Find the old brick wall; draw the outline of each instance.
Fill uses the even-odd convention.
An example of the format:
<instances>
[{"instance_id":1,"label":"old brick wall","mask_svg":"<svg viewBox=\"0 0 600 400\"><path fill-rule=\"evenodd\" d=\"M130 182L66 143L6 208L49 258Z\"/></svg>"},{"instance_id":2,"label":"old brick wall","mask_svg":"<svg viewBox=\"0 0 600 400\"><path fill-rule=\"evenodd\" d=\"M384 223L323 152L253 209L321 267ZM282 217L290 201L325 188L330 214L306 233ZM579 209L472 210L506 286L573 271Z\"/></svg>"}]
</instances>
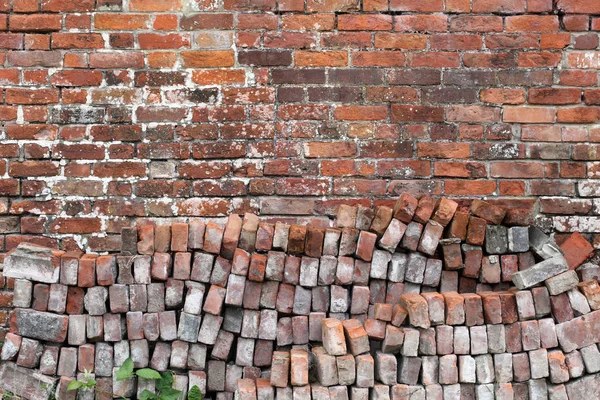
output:
<instances>
[{"instance_id":1,"label":"old brick wall","mask_svg":"<svg viewBox=\"0 0 600 400\"><path fill-rule=\"evenodd\" d=\"M443 196L436 204L429 195L417 199L406 193L399 196L394 208L341 206L327 229L312 225L260 222L259 216L230 214L224 227L213 221L140 226L122 229L121 255L101 255L74 251L66 252L23 243L5 256L2 273L14 290L8 327L0 329L0 388L25 400L64 399L93 400L90 390L67 391L74 379L85 380L85 371L93 371L96 385L95 399L144 398L144 389L164 391L158 383L134 378L119 380L117 371L129 356L134 367L173 371L172 387L185 392L197 384L205 399L224 400L419 400L447 399L508 400L576 400L600 398L600 266L586 261L595 253L592 246L577 232L559 246L536 226L502 226L507 210L477 199L467 211L458 211L459 204ZM49 395L56 384L56 397Z\"/></svg>"},{"instance_id":2,"label":"old brick wall","mask_svg":"<svg viewBox=\"0 0 600 400\"><path fill-rule=\"evenodd\" d=\"M332 215L339 204L390 205L403 190L450 196L468 206L469 198L487 196L511 207L513 222L529 222L540 212L539 224L561 231L599 232L600 224L593 198L600 193L599 176L600 92L598 88L600 1L582 0L26 0L0 0L0 55L4 67L0 72L2 86L0 164L0 249L9 250L29 235L31 240L68 249L81 246L93 251L118 251L120 228L141 217L224 216L231 212L253 211L264 215L315 217Z\"/></svg>"}]
</instances>

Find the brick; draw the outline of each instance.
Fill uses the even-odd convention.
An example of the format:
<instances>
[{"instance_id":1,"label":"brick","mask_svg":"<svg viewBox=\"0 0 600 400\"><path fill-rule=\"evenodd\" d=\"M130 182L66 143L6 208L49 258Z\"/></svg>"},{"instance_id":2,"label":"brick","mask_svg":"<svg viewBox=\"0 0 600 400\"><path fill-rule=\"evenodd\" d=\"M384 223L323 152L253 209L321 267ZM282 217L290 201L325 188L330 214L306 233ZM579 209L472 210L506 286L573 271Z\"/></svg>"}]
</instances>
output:
<instances>
[{"instance_id":1,"label":"brick","mask_svg":"<svg viewBox=\"0 0 600 400\"><path fill-rule=\"evenodd\" d=\"M108 293L110 309L112 313L124 313L129 311L129 290L128 286L124 285L117 284L109 287L109 293Z\"/></svg>"},{"instance_id":2,"label":"brick","mask_svg":"<svg viewBox=\"0 0 600 400\"><path fill-rule=\"evenodd\" d=\"M545 282L547 288L550 295L557 295L568 291L576 287L579 282L579 279L575 271L570 270L560 274L547 279Z\"/></svg>"},{"instance_id":3,"label":"brick","mask_svg":"<svg viewBox=\"0 0 600 400\"><path fill-rule=\"evenodd\" d=\"M588 314L591 310L589 305L584 295L579 292L579 291L575 289L570 289L567 293L568 298L572 308L576 316Z\"/></svg>"},{"instance_id":4,"label":"brick","mask_svg":"<svg viewBox=\"0 0 600 400\"><path fill-rule=\"evenodd\" d=\"M404 341L402 352L402 356L409 357L416 357L418 353L419 340L420 334L418 330L410 328L405 328L404 331L405 336Z\"/></svg>"},{"instance_id":5,"label":"brick","mask_svg":"<svg viewBox=\"0 0 600 400\"><path fill-rule=\"evenodd\" d=\"M325 230L323 248L323 255L328 256L338 256L338 251L339 243L341 235L341 231L333 228L329 228Z\"/></svg>"},{"instance_id":6,"label":"brick","mask_svg":"<svg viewBox=\"0 0 600 400\"><path fill-rule=\"evenodd\" d=\"M504 324L510 324L516 322L518 319L518 315L516 299L514 293L510 292L499 292L498 295L500 302L501 306L501 310L502 320Z\"/></svg>"},{"instance_id":7,"label":"brick","mask_svg":"<svg viewBox=\"0 0 600 400\"><path fill-rule=\"evenodd\" d=\"M222 326L223 317L217 316L211 314L207 314L203 317L198 336L198 341L205 344L210 345L214 345L216 342L221 324ZM196 318L192 317L192 321Z\"/></svg>"},{"instance_id":8,"label":"brick","mask_svg":"<svg viewBox=\"0 0 600 400\"><path fill-rule=\"evenodd\" d=\"M368 230L372 222L374 215L374 210L369 207L365 207L359 204L357 208L356 218L356 222L354 227L360 230Z\"/></svg>"},{"instance_id":9,"label":"brick","mask_svg":"<svg viewBox=\"0 0 600 400\"><path fill-rule=\"evenodd\" d=\"M391 221L393 214L393 209L383 206L379 206L375 208L373 220L369 229L370 231L374 232L380 236L383 236L387 227Z\"/></svg>"},{"instance_id":10,"label":"brick","mask_svg":"<svg viewBox=\"0 0 600 400\"><path fill-rule=\"evenodd\" d=\"M560 255L537 264L526 270L520 271L512 275L512 280L517 288L522 289L528 288L559 274L566 271L568 268L566 260Z\"/></svg>"},{"instance_id":11,"label":"brick","mask_svg":"<svg viewBox=\"0 0 600 400\"><path fill-rule=\"evenodd\" d=\"M356 223L357 215L357 207L349 206L350 205L341 204L338 209L336 216L335 222L334 223L337 228L351 227L355 227ZM331 154L337 154L335 152Z\"/></svg>"},{"instance_id":12,"label":"brick","mask_svg":"<svg viewBox=\"0 0 600 400\"><path fill-rule=\"evenodd\" d=\"M454 215L459 204L447 198L443 197L437 202L432 219L437 222L443 226L446 226L450 222Z\"/></svg>"},{"instance_id":13,"label":"brick","mask_svg":"<svg viewBox=\"0 0 600 400\"><path fill-rule=\"evenodd\" d=\"M203 307L203 311L210 313L214 315L219 315L226 295L226 289L212 284L206 297L205 302Z\"/></svg>"},{"instance_id":14,"label":"brick","mask_svg":"<svg viewBox=\"0 0 600 400\"><path fill-rule=\"evenodd\" d=\"M419 327L427 329L430 325L427 302L423 297L417 294L405 294L400 297L401 302L400 305L408 311L411 326Z\"/></svg>"},{"instance_id":15,"label":"brick","mask_svg":"<svg viewBox=\"0 0 600 400\"><path fill-rule=\"evenodd\" d=\"M407 225L395 218L393 218L386 230L384 234L379 241L378 245L384 249L388 250L390 253L394 253L396 248L402 239L403 236L407 229Z\"/></svg>"},{"instance_id":16,"label":"brick","mask_svg":"<svg viewBox=\"0 0 600 400\"><path fill-rule=\"evenodd\" d=\"M15 307L29 308L31 304L31 298L33 290L33 286L31 282L26 280L20 279L15 280L13 291L14 291L12 305Z\"/></svg>"},{"instance_id":17,"label":"brick","mask_svg":"<svg viewBox=\"0 0 600 400\"><path fill-rule=\"evenodd\" d=\"M485 321L489 324L498 324L502 322L502 314L500 298L497 294L489 292L479 292L482 300Z\"/></svg>"},{"instance_id":18,"label":"brick","mask_svg":"<svg viewBox=\"0 0 600 400\"><path fill-rule=\"evenodd\" d=\"M486 251L490 254L505 254L508 250L508 243L507 230L504 226L498 225L487 225L486 228L486 243L485 241Z\"/></svg>"},{"instance_id":19,"label":"brick","mask_svg":"<svg viewBox=\"0 0 600 400\"><path fill-rule=\"evenodd\" d=\"M170 247L171 239L171 226L165 225L159 225L155 227L154 241L154 245L155 251L160 252L165 252L169 251Z\"/></svg>"},{"instance_id":20,"label":"brick","mask_svg":"<svg viewBox=\"0 0 600 400\"><path fill-rule=\"evenodd\" d=\"M406 224L408 224L412 219L418 206L418 200L409 194L404 192L398 199L395 204L393 210L394 214L394 218Z\"/></svg>"},{"instance_id":21,"label":"brick","mask_svg":"<svg viewBox=\"0 0 600 400\"><path fill-rule=\"evenodd\" d=\"M227 283L227 280L232 268L231 261L228 260L219 256L215 260L212 271L210 279L210 283L216 285L224 287Z\"/></svg>"},{"instance_id":22,"label":"brick","mask_svg":"<svg viewBox=\"0 0 600 400\"><path fill-rule=\"evenodd\" d=\"M325 233L324 229L318 228L309 227L307 230L306 240L305 247L305 254L311 257L315 257L317 258L321 256L323 252L323 248L324 238Z\"/></svg>"},{"instance_id":23,"label":"brick","mask_svg":"<svg viewBox=\"0 0 600 400\"><path fill-rule=\"evenodd\" d=\"M156 252L152 259L152 268L151 270L152 278L159 280L166 281L170 275L171 267L171 257L170 253L160 253Z\"/></svg>"},{"instance_id":24,"label":"brick","mask_svg":"<svg viewBox=\"0 0 600 400\"><path fill-rule=\"evenodd\" d=\"M223 238L224 230L221 226L211 222L206 225L205 232L203 250L209 253L215 254L219 254Z\"/></svg>"},{"instance_id":25,"label":"brick","mask_svg":"<svg viewBox=\"0 0 600 400\"><path fill-rule=\"evenodd\" d=\"M500 283L501 279L501 273L500 258L497 256L491 255L493 256L482 257L481 276L481 281L485 283Z\"/></svg>"},{"instance_id":26,"label":"brick","mask_svg":"<svg viewBox=\"0 0 600 400\"><path fill-rule=\"evenodd\" d=\"M482 218L475 217L470 215L466 239L467 243L476 246L483 246L486 232L486 228L487 222Z\"/></svg>"},{"instance_id":27,"label":"brick","mask_svg":"<svg viewBox=\"0 0 600 400\"><path fill-rule=\"evenodd\" d=\"M290 353L290 368L291 372L290 383L294 386L300 386L308 384L308 367L309 369L308 353L304 350L296 349L292 349Z\"/></svg>"},{"instance_id":28,"label":"brick","mask_svg":"<svg viewBox=\"0 0 600 400\"><path fill-rule=\"evenodd\" d=\"M151 260L152 260L150 256L138 256L134 261L133 267L134 281L140 284L147 284L151 282Z\"/></svg>"},{"instance_id":29,"label":"brick","mask_svg":"<svg viewBox=\"0 0 600 400\"><path fill-rule=\"evenodd\" d=\"M424 229L419 243L418 250L428 255L433 255L437 248L438 244L443 232L444 226L433 220L427 223Z\"/></svg>"},{"instance_id":30,"label":"brick","mask_svg":"<svg viewBox=\"0 0 600 400\"><path fill-rule=\"evenodd\" d=\"M104 314L102 317L104 328L104 341L111 342L118 342L122 340L123 333L121 329L121 319L120 314Z\"/></svg>"},{"instance_id":31,"label":"brick","mask_svg":"<svg viewBox=\"0 0 600 400\"><path fill-rule=\"evenodd\" d=\"M270 382L272 386L279 387L287 387L290 365L290 356L289 352L279 351L274 351L272 358L271 377Z\"/></svg>"},{"instance_id":32,"label":"brick","mask_svg":"<svg viewBox=\"0 0 600 400\"><path fill-rule=\"evenodd\" d=\"M331 355L346 355L346 342L344 336L344 330L341 321L329 318L322 320L323 345L326 352Z\"/></svg>"},{"instance_id":33,"label":"brick","mask_svg":"<svg viewBox=\"0 0 600 400\"><path fill-rule=\"evenodd\" d=\"M59 260L50 249L27 244L22 244L12 251L5 257L3 275L10 278L18 278L47 283L56 283L59 279Z\"/></svg>"},{"instance_id":34,"label":"brick","mask_svg":"<svg viewBox=\"0 0 600 400\"><path fill-rule=\"evenodd\" d=\"M425 271L426 271L427 261L426 257L418 253L410 253L408 257L407 265L404 280L410 282L418 284L423 283Z\"/></svg>"},{"instance_id":35,"label":"brick","mask_svg":"<svg viewBox=\"0 0 600 400\"><path fill-rule=\"evenodd\" d=\"M575 231L566 241L561 244L560 248L564 251L564 256L570 269L574 269L579 266L591 256L593 248L590 244L582 235Z\"/></svg>"},{"instance_id":36,"label":"brick","mask_svg":"<svg viewBox=\"0 0 600 400\"><path fill-rule=\"evenodd\" d=\"M187 251L188 246L188 242L189 228L188 224L180 223L174 223L171 227L171 250L174 251L183 252Z\"/></svg>"},{"instance_id":37,"label":"brick","mask_svg":"<svg viewBox=\"0 0 600 400\"><path fill-rule=\"evenodd\" d=\"M354 270L354 259L350 257L340 257L336 260L334 257L328 256L321 257L321 263L319 271L319 285L330 285L334 283L337 285L347 285L352 283Z\"/></svg>"},{"instance_id":38,"label":"brick","mask_svg":"<svg viewBox=\"0 0 600 400\"><path fill-rule=\"evenodd\" d=\"M176 279L187 280L190 278L191 268L191 253L185 252L179 252L175 254L173 266L173 278Z\"/></svg>"},{"instance_id":39,"label":"brick","mask_svg":"<svg viewBox=\"0 0 600 400\"><path fill-rule=\"evenodd\" d=\"M461 249L460 244L456 239L444 239L439 242L441 243L444 256L444 262L447 270L454 270L463 269L464 267Z\"/></svg>"},{"instance_id":40,"label":"brick","mask_svg":"<svg viewBox=\"0 0 600 400\"><path fill-rule=\"evenodd\" d=\"M413 221L407 225L406 229L401 242L401 247L412 251L416 251L420 240L423 229L423 225L417 222Z\"/></svg>"},{"instance_id":41,"label":"brick","mask_svg":"<svg viewBox=\"0 0 600 400\"><path fill-rule=\"evenodd\" d=\"M372 260L374 247L376 242L377 236L372 233L364 231L360 231L357 244L356 251L356 255L363 260L368 262Z\"/></svg>"},{"instance_id":42,"label":"brick","mask_svg":"<svg viewBox=\"0 0 600 400\"><path fill-rule=\"evenodd\" d=\"M304 251L305 241L307 229L305 226L295 225L291 225L289 230L288 245L287 243L288 253L296 255L302 254Z\"/></svg>"},{"instance_id":43,"label":"brick","mask_svg":"<svg viewBox=\"0 0 600 400\"><path fill-rule=\"evenodd\" d=\"M450 326L445 325L441 325L435 327L436 349L436 353L439 355L446 355L450 354L454 352L453 345L453 340L454 328Z\"/></svg>"},{"instance_id":44,"label":"brick","mask_svg":"<svg viewBox=\"0 0 600 400\"><path fill-rule=\"evenodd\" d=\"M437 357L433 356L437 353L436 328L430 328L426 330L422 330L419 339L420 340L419 347L419 352L424 355L428 355L433 357L423 357L423 368L424 378L423 376L424 383L427 382L434 383L438 381L437 374ZM430 373L436 374L433 376L426 376ZM415 381L407 381L407 383L411 383ZM431 370L427 368L431 366Z\"/></svg>"},{"instance_id":45,"label":"brick","mask_svg":"<svg viewBox=\"0 0 600 400\"><path fill-rule=\"evenodd\" d=\"M446 309L445 308L446 316L446 324L451 325L460 325L464 324L465 320L464 298L460 294L453 292L447 292L443 293Z\"/></svg>"},{"instance_id":46,"label":"brick","mask_svg":"<svg viewBox=\"0 0 600 400\"><path fill-rule=\"evenodd\" d=\"M600 307L600 287L597 282L598 281L592 280L587 280L582 282L577 285L579 290L581 291L586 298L589 305L592 310L598 310Z\"/></svg>"},{"instance_id":47,"label":"brick","mask_svg":"<svg viewBox=\"0 0 600 400\"><path fill-rule=\"evenodd\" d=\"M22 338L18 335L9 332L6 335L2 350L1 357L2 361L11 360L15 360L19 352L21 346Z\"/></svg>"},{"instance_id":48,"label":"brick","mask_svg":"<svg viewBox=\"0 0 600 400\"><path fill-rule=\"evenodd\" d=\"M506 209L481 200L475 199L471 205L471 212L476 216L484 219L491 224L497 225L501 224L506 214Z\"/></svg>"},{"instance_id":49,"label":"brick","mask_svg":"<svg viewBox=\"0 0 600 400\"><path fill-rule=\"evenodd\" d=\"M598 273L598 267L591 263L585 263L577 269L578 275L579 275L581 280L583 281L591 279L597 279L599 274Z\"/></svg>"},{"instance_id":50,"label":"brick","mask_svg":"<svg viewBox=\"0 0 600 400\"><path fill-rule=\"evenodd\" d=\"M355 383L357 387L373 387L374 383L374 358L370 355L360 355L355 358L356 368L356 383Z\"/></svg>"},{"instance_id":51,"label":"brick","mask_svg":"<svg viewBox=\"0 0 600 400\"><path fill-rule=\"evenodd\" d=\"M552 309L552 313L557 321L557 322L561 323L570 320L574 318L574 313L573 309L570 304L570 302L565 292L561 294L557 295L550 298Z\"/></svg>"},{"instance_id":52,"label":"brick","mask_svg":"<svg viewBox=\"0 0 600 400\"><path fill-rule=\"evenodd\" d=\"M353 255L357 250L357 242L359 237L360 231L354 228L344 228L342 231L340 241L338 255L343 256ZM367 244L372 241L372 237L367 238L369 239L365 239L365 247L370 248ZM363 252L368 253L368 250L364 249L363 248Z\"/></svg>"},{"instance_id":53,"label":"brick","mask_svg":"<svg viewBox=\"0 0 600 400\"><path fill-rule=\"evenodd\" d=\"M152 358L150 362L150 367L159 371L165 371L168 367L171 356L171 345L166 343L157 343L157 344L153 352Z\"/></svg>"}]
</instances>

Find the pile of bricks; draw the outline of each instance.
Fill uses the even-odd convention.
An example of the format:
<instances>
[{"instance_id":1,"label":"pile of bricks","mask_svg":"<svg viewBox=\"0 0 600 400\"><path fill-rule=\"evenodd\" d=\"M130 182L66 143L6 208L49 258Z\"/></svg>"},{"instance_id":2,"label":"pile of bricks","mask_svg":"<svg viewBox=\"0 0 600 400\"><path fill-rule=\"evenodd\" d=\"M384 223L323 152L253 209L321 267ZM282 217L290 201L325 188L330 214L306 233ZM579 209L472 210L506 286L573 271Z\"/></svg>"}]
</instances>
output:
<instances>
[{"instance_id":1,"label":"pile of bricks","mask_svg":"<svg viewBox=\"0 0 600 400\"><path fill-rule=\"evenodd\" d=\"M1 351L0 384L4 390L32 399L47 398L54 384L59 398L94 399L92 391L67 392L68 383L91 370L98 383L96 398L137 397L144 389L153 390L153 381L130 379L117 381L115 371L129 356L137 368L150 367L159 371L174 370L174 387L185 392L195 384L211 399L350 399L354 400L439 399L573 399L600 398L600 284L600 267L587 261L593 254L593 247L577 232L560 245L536 227L502 225L507 210L478 199L467 209L447 197L436 200L424 194L418 198L402 193L394 207L379 206L374 209L341 205L332 226L290 225L282 221L264 220L253 214L230 214L224 227L212 221L139 226L122 230L121 254L101 255L59 251L24 243L6 255L2 275L15 281L9 332Z\"/></svg>"}]
</instances>

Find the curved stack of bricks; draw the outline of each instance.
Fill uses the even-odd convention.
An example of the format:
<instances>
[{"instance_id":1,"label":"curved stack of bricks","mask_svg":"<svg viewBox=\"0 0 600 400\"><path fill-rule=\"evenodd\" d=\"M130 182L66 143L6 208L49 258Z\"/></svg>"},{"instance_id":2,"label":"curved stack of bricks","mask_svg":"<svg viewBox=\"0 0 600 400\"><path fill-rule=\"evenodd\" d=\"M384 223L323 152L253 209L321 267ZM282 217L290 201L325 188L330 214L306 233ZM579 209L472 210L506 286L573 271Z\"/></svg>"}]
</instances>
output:
<instances>
[{"instance_id":1,"label":"curved stack of bricks","mask_svg":"<svg viewBox=\"0 0 600 400\"><path fill-rule=\"evenodd\" d=\"M513 399L588 400L600 399L600 301L598 292L600 231L600 0L0 0L0 397L78 399L140 398L164 384L145 379L116 379L120 367L129 363L174 375L173 386L183 393L198 386L206 399L461 400ZM67 390L69 384L94 376L96 389Z\"/></svg>"},{"instance_id":2,"label":"curved stack of bricks","mask_svg":"<svg viewBox=\"0 0 600 400\"><path fill-rule=\"evenodd\" d=\"M0 387L25 398L46 399L55 386L58 398L75 398L77 392L65 390L70 382L90 370L103 391L95 398L134 397L151 386L141 378L117 381L115 372L129 356L137 367L174 371L174 387L185 392L196 384L208 399L350 399L354 400L447 399L593 399L600 395L600 303L599 266L585 262L593 255L593 246L577 233L560 245L535 226L502 226L507 210L478 199L466 210L449 198L416 197L404 192L392 207L340 206L336 218L324 226L288 224L278 220L262 220L254 214L231 214L224 225L210 221L141 226L123 229L120 255L101 255L59 251L24 243L5 256L3 275L13 280L14 294L9 333L1 350ZM80 390L79 398L93 399L94 393Z\"/></svg>"}]
</instances>

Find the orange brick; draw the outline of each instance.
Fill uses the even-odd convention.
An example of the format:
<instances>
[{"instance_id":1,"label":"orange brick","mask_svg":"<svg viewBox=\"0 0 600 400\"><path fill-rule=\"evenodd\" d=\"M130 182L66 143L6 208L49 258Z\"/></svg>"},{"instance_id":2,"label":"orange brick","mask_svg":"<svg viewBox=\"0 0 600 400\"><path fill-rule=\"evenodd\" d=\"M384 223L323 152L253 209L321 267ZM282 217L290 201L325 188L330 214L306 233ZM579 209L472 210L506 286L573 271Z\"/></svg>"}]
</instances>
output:
<instances>
[{"instance_id":1,"label":"orange brick","mask_svg":"<svg viewBox=\"0 0 600 400\"><path fill-rule=\"evenodd\" d=\"M338 30L348 30L355 31L362 30L373 31L392 30L392 16L386 15L369 14L361 15L346 14L338 16Z\"/></svg>"},{"instance_id":2,"label":"orange brick","mask_svg":"<svg viewBox=\"0 0 600 400\"><path fill-rule=\"evenodd\" d=\"M555 121L556 115L556 109L549 107L505 107L503 111L503 118L504 122L533 123L551 123Z\"/></svg>"},{"instance_id":3,"label":"orange brick","mask_svg":"<svg viewBox=\"0 0 600 400\"><path fill-rule=\"evenodd\" d=\"M342 120L379 120L386 119L388 115L388 110L387 106L365 106L350 105L346 106L340 106L335 108L334 113L334 118Z\"/></svg>"},{"instance_id":4,"label":"orange brick","mask_svg":"<svg viewBox=\"0 0 600 400\"><path fill-rule=\"evenodd\" d=\"M344 66L348 64L348 55L347 51L295 51L295 62L297 66L305 67L308 66L327 66L331 67L340 66Z\"/></svg>"},{"instance_id":5,"label":"orange brick","mask_svg":"<svg viewBox=\"0 0 600 400\"><path fill-rule=\"evenodd\" d=\"M493 88L489 89L483 89L480 93L480 97L481 101L488 103L507 104L521 104L525 102L525 91L522 89L512 89Z\"/></svg>"}]
</instances>

